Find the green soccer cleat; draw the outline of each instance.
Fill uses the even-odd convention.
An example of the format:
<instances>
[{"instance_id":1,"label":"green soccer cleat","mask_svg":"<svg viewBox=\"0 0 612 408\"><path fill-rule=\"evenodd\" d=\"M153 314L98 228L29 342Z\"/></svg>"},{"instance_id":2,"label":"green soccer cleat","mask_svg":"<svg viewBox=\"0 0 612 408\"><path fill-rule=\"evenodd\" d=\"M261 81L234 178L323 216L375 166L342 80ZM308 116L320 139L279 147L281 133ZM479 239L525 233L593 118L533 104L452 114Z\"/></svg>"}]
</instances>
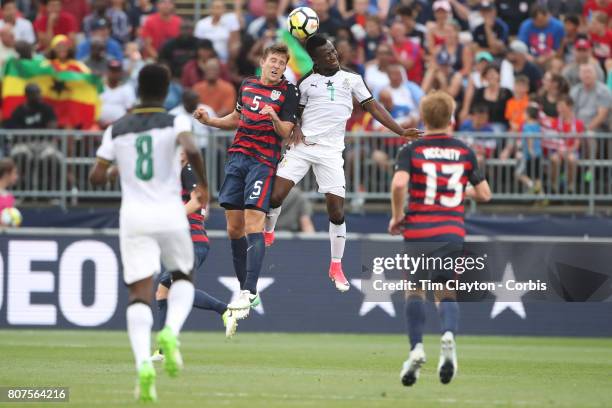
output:
<instances>
[{"instance_id":1,"label":"green soccer cleat","mask_svg":"<svg viewBox=\"0 0 612 408\"><path fill-rule=\"evenodd\" d=\"M142 364L138 372L138 382L136 387L135 394L136 399L140 402L157 402L157 397L155 383L156 373L151 362L147 361Z\"/></svg>"},{"instance_id":2,"label":"green soccer cleat","mask_svg":"<svg viewBox=\"0 0 612 408\"><path fill-rule=\"evenodd\" d=\"M249 296L250 306L250 308L255 308L261 304L261 300L258 292L257 294Z\"/></svg>"},{"instance_id":3,"label":"green soccer cleat","mask_svg":"<svg viewBox=\"0 0 612 408\"><path fill-rule=\"evenodd\" d=\"M223 322L225 329L225 333L227 338L232 338L236 331L238 323L237 322L237 318L232 310L228 309L222 315Z\"/></svg>"},{"instance_id":4,"label":"green soccer cleat","mask_svg":"<svg viewBox=\"0 0 612 408\"><path fill-rule=\"evenodd\" d=\"M176 377L183 366L182 356L179 349L179 343L178 338L174 334L169 327L165 327L157 336L157 342L164 355L164 369L170 377Z\"/></svg>"}]
</instances>

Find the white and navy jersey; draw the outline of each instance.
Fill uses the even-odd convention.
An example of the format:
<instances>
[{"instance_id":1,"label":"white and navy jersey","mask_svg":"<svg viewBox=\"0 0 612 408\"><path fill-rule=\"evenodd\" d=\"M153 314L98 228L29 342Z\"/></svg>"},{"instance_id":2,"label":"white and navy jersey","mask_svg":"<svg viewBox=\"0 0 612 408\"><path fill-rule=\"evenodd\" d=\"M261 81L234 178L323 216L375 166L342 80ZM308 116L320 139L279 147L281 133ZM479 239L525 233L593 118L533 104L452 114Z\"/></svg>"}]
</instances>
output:
<instances>
[{"instance_id":1,"label":"white and navy jersey","mask_svg":"<svg viewBox=\"0 0 612 408\"><path fill-rule=\"evenodd\" d=\"M122 193L121 216L121 227L128 225L136 229L142 229L146 231L163 229L163 224L177 219L176 228L186 224L185 212L181 198L181 170L179 148L177 137L181 132L190 132L192 123L184 116L172 116L160 108L142 108L124 116L106 129L101 145L96 153L98 157L107 161L114 161L118 167ZM165 225L165 228L174 228L176 225ZM138 225L143 222L148 225Z\"/></svg>"},{"instance_id":2,"label":"white and navy jersey","mask_svg":"<svg viewBox=\"0 0 612 408\"><path fill-rule=\"evenodd\" d=\"M331 147L340 151L344 149L344 143L346 123L352 114L353 108L353 97L362 105L372 102L373 98L363 79L360 75L346 70L341 69L332 76L324 76L315 72L311 72L302 78L298 85L300 93L299 105L303 108L301 128L304 135L306 143L313 143Z\"/></svg>"}]
</instances>

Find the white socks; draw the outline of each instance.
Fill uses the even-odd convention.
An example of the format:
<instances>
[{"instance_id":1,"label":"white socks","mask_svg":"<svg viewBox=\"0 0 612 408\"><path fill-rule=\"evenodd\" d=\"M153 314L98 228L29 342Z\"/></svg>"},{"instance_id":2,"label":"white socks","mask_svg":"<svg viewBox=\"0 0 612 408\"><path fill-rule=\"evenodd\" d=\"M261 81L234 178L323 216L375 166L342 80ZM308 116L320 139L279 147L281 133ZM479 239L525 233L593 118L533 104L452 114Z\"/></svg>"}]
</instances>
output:
<instances>
[{"instance_id":1,"label":"white socks","mask_svg":"<svg viewBox=\"0 0 612 408\"><path fill-rule=\"evenodd\" d=\"M126 314L128 334L135 359L136 365L136 369L139 370L143 362L148 361L151 349L151 331L153 324L153 316L150 306L140 302L131 304L127 308Z\"/></svg>"},{"instance_id":2,"label":"white socks","mask_svg":"<svg viewBox=\"0 0 612 408\"><path fill-rule=\"evenodd\" d=\"M337 225L330 222L329 227L329 232L331 247L331 254L332 262L340 262L343 256L345 246L346 236L346 224L344 221L341 225Z\"/></svg>"},{"instance_id":3,"label":"white socks","mask_svg":"<svg viewBox=\"0 0 612 408\"><path fill-rule=\"evenodd\" d=\"M168 292L166 324L177 337L193 306L194 296L194 287L193 283L184 279L181 279L173 282Z\"/></svg>"},{"instance_id":4,"label":"white socks","mask_svg":"<svg viewBox=\"0 0 612 408\"><path fill-rule=\"evenodd\" d=\"M278 218L281 212L281 207L277 207L279 208L270 208L267 215L266 216L264 230L266 232L270 232L274 231Z\"/></svg>"}]
</instances>

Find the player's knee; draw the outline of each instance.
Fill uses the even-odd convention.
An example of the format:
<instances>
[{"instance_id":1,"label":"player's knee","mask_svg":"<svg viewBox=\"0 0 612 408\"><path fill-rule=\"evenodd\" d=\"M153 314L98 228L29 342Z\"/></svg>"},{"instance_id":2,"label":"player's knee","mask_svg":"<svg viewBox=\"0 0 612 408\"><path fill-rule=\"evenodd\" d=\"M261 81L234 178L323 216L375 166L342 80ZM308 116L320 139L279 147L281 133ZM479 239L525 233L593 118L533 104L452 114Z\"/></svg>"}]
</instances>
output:
<instances>
[{"instance_id":1,"label":"player's knee","mask_svg":"<svg viewBox=\"0 0 612 408\"><path fill-rule=\"evenodd\" d=\"M175 282L181 280L191 281L193 279L192 278L191 274L182 272L180 271L173 271L172 273L171 271L172 281Z\"/></svg>"},{"instance_id":2,"label":"player's knee","mask_svg":"<svg viewBox=\"0 0 612 408\"><path fill-rule=\"evenodd\" d=\"M245 228L244 224L237 225L233 225L228 223L227 226L227 232L230 239L238 239L242 238L245 234Z\"/></svg>"},{"instance_id":3,"label":"player's knee","mask_svg":"<svg viewBox=\"0 0 612 408\"><path fill-rule=\"evenodd\" d=\"M336 225L341 225L345 222L344 215L344 208L339 206L333 206L328 209L328 213L330 222Z\"/></svg>"},{"instance_id":4,"label":"player's knee","mask_svg":"<svg viewBox=\"0 0 612 408\"><path fill-rule=\"evenodd\" d=\"M273 208L277 208L281 206L284 198L281 193L275 193L273 192L270 197L270 208L275 209Z\"/></svg>"}]
</instances>

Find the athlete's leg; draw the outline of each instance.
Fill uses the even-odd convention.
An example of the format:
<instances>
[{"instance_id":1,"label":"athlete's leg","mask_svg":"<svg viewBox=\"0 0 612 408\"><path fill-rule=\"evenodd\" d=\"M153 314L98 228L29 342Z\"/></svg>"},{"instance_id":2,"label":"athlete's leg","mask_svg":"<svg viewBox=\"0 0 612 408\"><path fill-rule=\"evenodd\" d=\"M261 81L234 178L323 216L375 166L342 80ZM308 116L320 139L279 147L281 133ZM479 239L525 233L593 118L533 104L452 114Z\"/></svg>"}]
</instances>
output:
<instances>
[{"instance_id":1,"label":"athlete's leg","mask_svg":"<svg viewBox=\"0 0 612 408\"><path fill-rule=\"evenodd\" d=\"M201 289L196 289L195 292L193 306L200 309L208 310L212 310L216 312L220 315L223 315L227 309L227 304L219 300ZM209 245L206 243L194 243L194 253L195 257L194 272L203 272L205 261L209 251Z\"/></svg>"},{"instance_id":2,"label":"athlete's leg","mask_svg":"<svg viewBox=\"0 0 612 408\"><path fill-rule=\"evenodd\" d=\"M166 270L160 274L159 281L155 294L155 298L157 306L158 312L158 322L156 326L159 331L164 327L167 311L167 304L168 290L171 285L171 278L170 274Z\"/></svg>"},{"instance_id":3,"label":"athlete's leg","mask_svg":"<svg viewBox=\"0 0 612 408\"><path fill-rule=\"evenodd\" d=\"M281 212L281 205L295 184L292 180L291 180L276 176L270 200L270 208L265 220L264 233L266 241L266 246L270 246L273 241L273 234L279 216Z\"/></svg>"},{"instance_id":4,"label":"athlete's leg","mask_svg":"<svg viewBox=\"0 0 612 408\"><path fill-rule=\"evenodd\" d=\"M344 216L344 198L330 193L325 194L327 210L330 222L329 229L331 248L331 256L332 262L341 262L344 252L346 237L346 226Z\"/></svg>"},{"instance_id":5,"label":"athlete's leg","mask_svg":"<svg viewBox=\"0 0 612 408\"><path fill-rule=\"evenodd\" d=\"M411 291L406 291L406 315L408 336L410 340L410 350L409 357L403 364L400 376L403 385L410 386L414 384L418 379L421 366L426 362L426 359L423 344L423 333L425 321L425 292L419 289Z\"/></svg>"},{"instance_id":6,"label":"athlete's leg","mask_svg":"<svg viewBox=\"0 0 612 408\"><path fill-rule=\"evenodd\" d=\"M226 209L225 213L227 224L227 231L231 244L233 266L237 278L240 284L240 288L243 289L244 284L246 277L246 268L247 248L248 246L245 231L245 218L244 211L235 209L233 210Z\"/></svg>"}]
</instances>

